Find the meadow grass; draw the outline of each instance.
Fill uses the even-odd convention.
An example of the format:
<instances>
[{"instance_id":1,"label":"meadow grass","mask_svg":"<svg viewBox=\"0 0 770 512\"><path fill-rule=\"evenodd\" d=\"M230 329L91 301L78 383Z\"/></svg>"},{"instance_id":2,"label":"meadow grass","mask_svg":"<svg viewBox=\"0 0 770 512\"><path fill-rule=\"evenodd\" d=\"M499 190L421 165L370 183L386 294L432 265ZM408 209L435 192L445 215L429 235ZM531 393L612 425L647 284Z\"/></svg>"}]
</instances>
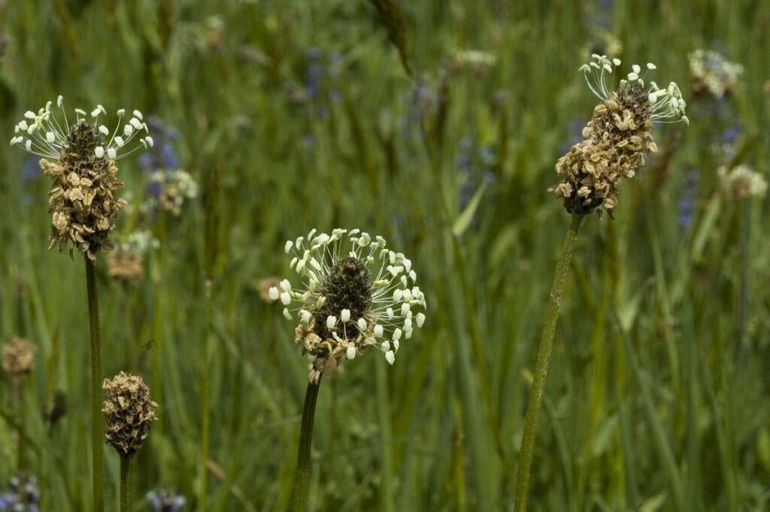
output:
<instances>
[{"instance_id":1,"label":"meadow grass","mask_svg":"<svg viewBox=\"0 0 770 512\"><path fill-rule=\"evenodd\" d=\"M512 510L517 460L540 332L559 247L570 221L560 202L545 190L558 181L554 167L596 104L576 69L612 35L626 64L654 61L666 77L679 83L688 101L690 124L655 128L659 151L623 190L613 218L588 216L580 231L557 330L533 458L529 500L531 510L757 510L770 508L770 329L770 241L766 234L767 205L760 199L733 200L723 193L716 171L722 160L746 164L767 176L770 105L770 5L767 1L589 2L402 1L408 75L382 16L371 3L336 0L172 2L0 1L0 38L7 37L0 63L0 141L7 141L23 113L63 94L70 105L135 106L172 126L180 165L197 180L201 192L174 214L142 215L148 174L133 157L120 163L130 205L118 220L118 236L149 228L161 246L146 255L144 281L126 286L109 279L104 258L97 262L104 376L124 370L143 376L160 406L152 433L133 461L134 510L145 510L142 496L151 489L172 488L187 496L189 510L284 511L290 502L307 369L279 307L260 300L260 280L289 274L282 243L313 228L357 227L381 234L412 259L428 304L428 320L391 366L373 352L324 380L316 407L309 503L311 510ZM0 336L22 335L38 345L35 371L25 384L27 466L39 479L41 510L90 510L89 342L86 292L81 265L48 248L47 178L39 175L23 152L0 145ZM735 95L721 100L691 98L687 54L698 48L716 48L745 67ZM18 426L10 379L2 376L0 399L0 487L15 473ZM116 508L121 460L105 445L107 511ZM58 390L66 393L67 413L50 427L41 414ZM480 49L496 57L494 64L459 64L458 51ZM739 123L741 131L726 158L719 151L725 130ZM695 193L687 220L683 198Z\"/></svg>"}]
</instances>

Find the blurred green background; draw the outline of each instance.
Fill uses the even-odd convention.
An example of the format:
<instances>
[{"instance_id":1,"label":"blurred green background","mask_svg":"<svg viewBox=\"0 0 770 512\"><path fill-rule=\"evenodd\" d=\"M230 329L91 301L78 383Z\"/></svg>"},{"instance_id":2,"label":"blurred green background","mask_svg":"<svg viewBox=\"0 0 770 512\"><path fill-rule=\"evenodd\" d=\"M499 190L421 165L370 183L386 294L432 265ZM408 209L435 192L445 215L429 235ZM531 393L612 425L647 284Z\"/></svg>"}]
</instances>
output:
<instances>
[{"instance_id":1,"label":"blurred green background","mask_svg":"<svg viewBox=\"0 0 770 512\"><path fill-rule=\"evenodd\" d=\"M407 2L376 2L332 0L0 1L0 141L9 141L16 121L62 93L68 106L138 109L154 119L158 164L130 157L119 164L129 206L120 217L116 240L140 229L150 230L160 246L144 255L144 280L130 286L110 280L104 255L98 260L105 376L126 370L143 375L160 407L159 420L137 459L136 510L149 510L141 496L152 489L175 488L187 497L187 510L235 511L282 510L290 495L307 366L293 342L293 325L259 297L261 279L289 274L282 242L315 228L357 227L381 234L412 259L428 302L428 320L391 367L373 351L322 383L316 416L312 510L512 510L512 491L529 383L557 251L570 218L546 188L557 181L553 163L576 141L596 102L576 70L595 50L634 63L655 62L658 83L679 82L689 105L690 123L656 128L659 151L622 191L615 218L591 216L580 234L552 362L533 466L531 510L762 511L770 510L770 239L767 235L768 207L761 198L736 199L723 192L716 169L744 164L767 176L770 153L770 2L763 0L695 0L682 2L430 0ZM43 511L89 511L88 347L85 285L82 258L48 251L47 179L38 173L36 159L3 143L0 152L0 336L22 335L37 344L36 368L26 386L30 470L39 478ZM719 98L692 94L688 55L697 48L716 49L745 68L732 94ZM141 208L155 192L148 184L158 166L183 168L198 182L199 192L175 213ZM17 421L9 378L0 384L0 489L16 471ZM207 386L211 397L211 438L205 465L201 443L202 390ZM50 427L41 414L59 389L66 395L67 413ZM115 504L119 459L106 445L108 505ZM206 501L201 502L203 476L208 482Z\"/></svg>"}]
</instances>

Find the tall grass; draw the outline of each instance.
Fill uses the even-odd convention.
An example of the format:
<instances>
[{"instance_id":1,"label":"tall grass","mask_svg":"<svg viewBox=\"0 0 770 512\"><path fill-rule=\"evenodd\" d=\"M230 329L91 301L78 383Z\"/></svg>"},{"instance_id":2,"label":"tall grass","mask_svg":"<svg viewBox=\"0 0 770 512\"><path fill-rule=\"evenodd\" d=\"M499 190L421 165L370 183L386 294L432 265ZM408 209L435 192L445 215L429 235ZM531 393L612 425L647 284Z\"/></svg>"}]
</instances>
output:
<instances>
[{"instance_id":1,"label":"tall grass","mask_svg":"<svg viewBox=\"0 0 770 512\"><path fill-rule=\"evenodd\" d=\"M767 176L769 103L766 81L770 48L765 1L615 2L609 11L604 2L402 1L410 78L377 10L367 1L98 2L58 1L0 2L0 33L10 36L0 64L0 140L10 140L12 127L23 112L61 93L75 104L131 105L160 116L177 130L180 162L201 184L202 194L176 218L168 216L147 224L162 244L146 261L147 278L138 286L122 287L108 279L102 260L96 268L101 303L104 374L126 369L144 376L160 406L158 423L134 462L133 487L138 497L156 487L176 488L188 497L189 510L283 510L289 506L307 369L279 310L259 300L259 279L286 273L282 241L309 228L358 227L381 233L412 258L431 312L422 331L402 346L395 366L386 369L378 357L365 357L325 382L316 407L309 503L311 510L512 510L516 465L541 324L566 215L545 189L556 181L554 163L571 139L570 124L587 120L594 103L577 70L606 27L621 44L624 62L652 60L686 90L688 53L698 47L716 47L746 67L737 96L712 105L691 103L690 128L664 127L655 134L661 150L624 195L614 219L594 219L583 226L556 336L533 459L529 501L531 510L766 510L770 501L768 322L770 263L766 204L758 198L736 203L720 193L713 150L724 130L737 121L742 127L733 163L746 163ZM24 174L25 155L0 143L0 337L19 333L39 344L37 367L27 386L27 465L39 478L44 510L90 510L88 463L80 433L89 429L88 343L83 334L82 272L63 255L47 251L46 179ZM14 474L17 421L10 392L0 394L0 486ZM147 174L130 158L119 171L133 197L120 229L125 233L136 227ZM476 48L495 54L496 63L486 69L453 65L453 53ZM692 166L699 175L690 225L679 225L679 205ZM39 414L58 388L67 393L67 414L50 428ZM106 461L107 504L117 503L120 470L117 457Z\"/></svg>"}]
</instances>

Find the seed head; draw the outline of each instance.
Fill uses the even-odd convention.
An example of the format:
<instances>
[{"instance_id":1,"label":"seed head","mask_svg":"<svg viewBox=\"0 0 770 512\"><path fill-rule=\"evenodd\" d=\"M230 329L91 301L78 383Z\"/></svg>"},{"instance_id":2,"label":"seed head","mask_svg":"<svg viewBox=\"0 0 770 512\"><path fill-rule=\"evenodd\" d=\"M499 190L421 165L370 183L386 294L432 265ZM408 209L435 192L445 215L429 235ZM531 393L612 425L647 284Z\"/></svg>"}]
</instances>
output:
<instances>
[{"instance_id":1,"label":"seed head","mask_svg":"<svg viewBox=\"0 0 770 512\"><path fill-rule=\"evenodd\" d=\"M302 281L300 288L295 288L285 279L269 290L269 296L284 305L284 316L291 320L300 320L295 330L297 343L315 359L310 378L316 380L327 362L338 362L344 358L353 359L367 348L374 346L384 352L386 360L392 365L402 339L411 339L415 327L421 328L425 320L425 296L415 284L417 276L411 261L402 254L387 249L385 239L379 236L372 239L370 235L357 229L335 229L331 235L324 233L317 234L315 228L307 236L285 242L285 252L293 255L290 268L298 273Z\"/></svg>"},{"instance_id":2,"label":"seed head","mask_svg":"<svg viewBox=\"0 0 770 512\"><path fill-rule=\"evenodd\" d=\"M124 123L125 109L117 110L118 123L112 132L106 125L99 123L99 117L107 113L100 104L92 111L88 121L85 110L75 109L75 120L71 125L63 106L63 98L58 96L57 106L61 112L60 118L51 110L52 105L50 101L36 113L27 111L23 120L16 125L11 145L20 145L27 151L42 157L40 165L44 173L52 178L52 186L49 195L49 211L52 215L52 246L61 250L69 243L92 259L103 248L111 249L110 236L118 212L127 203L116 197L122 184L116 177L118 171L116 161L140 148L153 146L152 138L146 135L147 127L140 112L135 109L130 120ZM141 146L135 143L138 137Z\"/></svg>"},{"instance_id":3,"label":"seed head","mask_svg":"<svg viewBox=\"0 0 770 512\"><path fill-rule=\"evenodd\" d=\"M4 345L3 352L2 369L11 376L16 378L20 378L30 373L34 366L34 356L35 346L30 342L17 336L12 336L9 342Z\"/></svg>"},{"instance_id":4,"label":"seed head","mask_svg":"<svg viewBox=\"0 0 770 512\"><path fill-rule=\"evenodd\" d=\"M155 413L159 405L150 399L149 389L140 377L121 372L112 379L105 379L102 387L107 395L102 407L102 411L105 416L105 439L122 455L131 456L141 447L142 443L149 433L152 422L157 419Z\"/></svg>"},{"instance_id":5,"label":"seed head","mask_svg":"<svg viewBox=\"0 0 770 512\"><path fill-rule=\"evenodd\" d=\"M619 59L609 59L604 56L592 55L592 62L581 67L589 88L601 101L594 109L592 118L582 132L583 139L571 147L567 154L557 160L556 169L563 181L548 190L564 199L565 209L572 214L586 214L598 209L612 210L616 206L618 191L623 179L633 177L638 169L645 164L647 153L657 151L651 132L653 122L688 122L684 114L686 105L676 84L672 82L666 89L660 89L654 81L647 87L641 75L641 67L635 64L625 80L621 80L617 90L610 89L607 78L620 63ZM654 70L655 66L648 62L646 70Z\"/></svg>"}]
</instances>

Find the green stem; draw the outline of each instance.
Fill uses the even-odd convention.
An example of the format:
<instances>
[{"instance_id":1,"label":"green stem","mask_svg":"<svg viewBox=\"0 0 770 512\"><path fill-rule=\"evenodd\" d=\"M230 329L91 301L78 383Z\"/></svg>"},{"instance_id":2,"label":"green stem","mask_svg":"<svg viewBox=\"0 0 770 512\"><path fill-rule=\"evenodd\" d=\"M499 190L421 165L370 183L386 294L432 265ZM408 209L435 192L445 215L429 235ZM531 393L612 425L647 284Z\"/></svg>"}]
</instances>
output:
<instances>
[{"instance_id":1,"label":"green stem","mask_svg":"<svg viewBox=\"0 0 770 512\"><path fill-rule=\"evenodd\" d=\"M14 385L18 403L17 408L19 427L18 436L19 434L18 449L18 471L20 474L26 472L26 445L27 441L26 424L26 408L24 392L24 376L14 377Z\"/></svg>"},{"instance_id":2,"label":"green stem","mask_svg":"<svg viewBox=\"0 0 770 512\"><path fill-rule=\"evenodd\" d=\"M132 464L133 456L121 454L120 479L120 512L129 512L131 505L131 474L133 466Z\"/></svg>"},{"instance_id":3,"label":"green stem","mask_svg":"<svg viewBox=\"0 0 770 512\"><path fill-rule=\"evenodd\" d=\"M320 376L317 382L310 382L307 387L304 405L298 451L297 466L294 481L294 485L291 510L295 512L304 512L307 508L307 504L310 486L311 464L311 450L314 416L318 392L320 385Z\"/></svg>"},{"instance_id":4,"label":"green stem","mask_svg":"<svg viewBox=\"0 0 770 512\"><path fill-rule=\"evenodd\" d=\"M86 274L90 333L91 363L91 401L92 423L92 462L93 512L104 512L104 497L103 420L100 406L102 394L101 384L102 376L101 343L99 329L99 315L94 262L84 255Z\"/></svg>"},{"instance_id":5,"label":"green stem","mask_svg":"<svg viewBox=\"0 0 770 512\"><path fill-rule=\"evenodd\" d=\"M203 370L201 376L201 457L199 469L200 488L199 499L199 510L207 510L208 506L208 498L207 494L208 484L208 469L210 434L210 383L209 379L210 361L210 336L213 331L212 318L212 283L210 279L207 279L205 285L206 307L206 328L210 330L206 334L203 345Z\"/></svg>"},{"instance_id":6,"label":"green stem","mask_svg":"<svg viewBox=\"0 0 770 512\"><path fill-rule=\"evenodd\" d=\"M515 489L515 512L522 512L526 510L531 465L537 427L537 421L542 401L545 384L549 368L554 336L565 285L569 272L575 238L583 219L583 215L573 215L571 224L567 232L557 264L555 275L547 306L541 340L539 346L534 377L530 394L530 399L526 411L521 450L518 461L518 471Z\"/></svg>"}]
</instances>

